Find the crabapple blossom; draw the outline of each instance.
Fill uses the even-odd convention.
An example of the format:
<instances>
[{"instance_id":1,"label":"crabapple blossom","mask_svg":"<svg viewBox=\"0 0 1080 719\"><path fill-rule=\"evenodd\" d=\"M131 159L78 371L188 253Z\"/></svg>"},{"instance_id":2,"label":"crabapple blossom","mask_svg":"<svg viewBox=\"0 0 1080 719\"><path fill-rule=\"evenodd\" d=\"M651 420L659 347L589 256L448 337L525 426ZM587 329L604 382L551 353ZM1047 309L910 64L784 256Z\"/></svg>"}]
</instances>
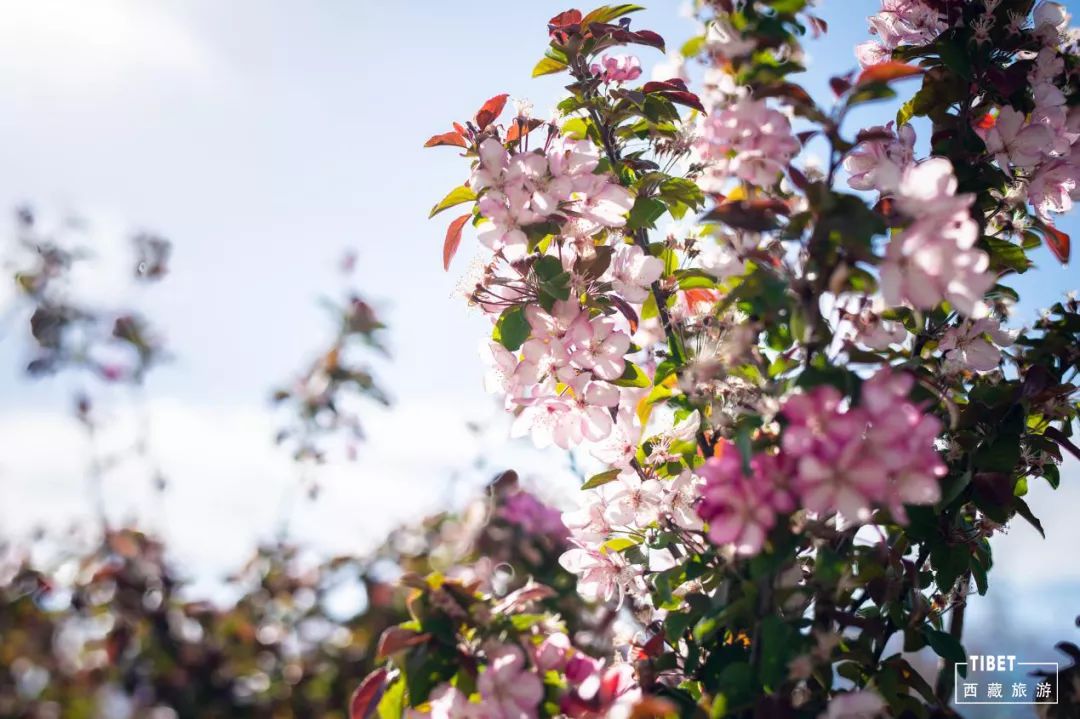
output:
<instances>
[{"instance_id":1,"label":"crabapple blossom","mask_svg":"<svg viewBox=\"0 0 1080 719\"><path fill-rule=\"evenodd\" d=\"M703 120L702 134L695 147L703 162L707 163L708 177L703 179L710 191L720 191L726 179L735 178L763 188L773 187L784 173L788 164L800 146L792 131L788 118L780 112L769 107L764 100L742 98L731 104L717 108Z\"/></svg>"},{"instance_id":2,"label":"crabapple blossom","mask_svg":"<svg viewBox=\"0 0 1080 719\"><path fill-rule=\"evenodd\" d=\"M663 484L657 479L642 479L633 473L624 473L616 480L614 492L609 496L607 506L607 516L612 525L643 529L656 520L659 512L663 495Z\"/></svg>"},{"instance_id":3,"label":"crabapple blossom","mask_svg":"<svg viewBox=\"0 0 1080 719\"><path fill-rule=\"evenodd\" d=\"M624 357L630 346L630 336L616 330L614 322L605 318L586 319L582 314L568 329L566 339L574 345L570 358L574 365L582 369L591 371L596 377L608 380L617 379L623 372L625 365Z\"/></svg>"},{"instance_id":4,"label":"crabapple blossom","mask_svg":"<svg viewBox=\"0 0 1080 719\"><path fill-rule=\"evenodd\" d=\"M603 55L598 63L592 64L590 69L593 74L602 78L605 83L622 83L636 80L642 73L639 59L633 55Z\"/></svg>"},{"instance_id":5,"label":"crabapple blossom","mask_svg":"<svg viewBox=\"0 0 1080 719\"><path fill-rule=\"evenodd\" d=\"M484 713L498 719L530 719L537 716L537 708L544 695L543 683L536 674L526 668L524 654L519 647L506 645L487 648L488 665L477 679L477 686L483 701Z\"/></svg>"},{"instance_id":6,"label":"crabapple blossom","mask_svg":"<svg viewBox=\"0 0 1080 719\"><path fill-rule=\"evenodd\" d=\"M609 270L611 275L613 288L625 301L637 304L643 303L649 295L649 286L661 277L665 265L659 258L648 255L637 245L621 244L615 249Z\"/></svg>"},{"instance_id":7,"label":"crabapple blossom","mask_svg":"<svg viewBox=\"0 0 1080 719\"><path fill-rule=\"evenodd\" d=\"M891 121L884 126L872 127L864 132L875 138L865 140L849 153L843 163L844 170L849 173L848 185L857 190L876 190L886 195L895 192L905 169L913 163L915 136L914 128L907 124L901 125L895 133Z\"/></svg>"},{"instance_id":8,"label":"crabapple blossom","mask_svg":"<svg viewBox=\"0 0 1080 719\"><path fill-rule=\"evenodd\" d=\"M640 596L648 591L642 575L644 569L629 562L621 553L610 552L605 549L592 549L580 545L562 554L559 560L561 566L568 571L578 575L578 591L584 597L599 601L608 601L617 599L620 604L627 593Z\"/></svg>"},{"instance_id":9,"label":"crabapple blossom","mask_svg":"<svg viewBox=\"0 0 1080 719\"><path fill-rule=\"evenodd\" d=\"M1044 150L1052 141L1052 134L1045 124L1028 122L1025 114L1005 105L1001 109L994 125L984 133L987 152L994 155L1003 171L1010 173L1010 167L1029 168L1037 164L1043 156Z\"/></svg>"},{"instance_id":10,"label":"crabapple blossom","mask_svg":"<svg viewBox=\"0 0 1080 719\"><path fill-rule=\"evenodd\" d=\"M986 372L997 368L1001 360L1001 351L997 348L1011 346L1015 339L1014 333L1000 329L999 321L992 318L983 318L975 320L968 320L947 329L938 344L938 349L944 352L944 366L949 369L961 369Z\"/></svg>"},{"instance_id":11,"label":"crabapple blossom","mask_svg":"<svg viewBox=\"0 0 1080 719\"><path fill-rule=\"evenodd\" d=\"M1057 160L1041 164L1027 186L1028 199L1039 217L1046 222L1051 222L1051 213L1064 213L1071 210L1075 199L1080 198L1080 165L1070 160Z\"/></svg>"},{"instance_id":12,"label":"crabapple blossom","mask_svg":"<svg viewBox=\"0 0 1080 719\"><path fill-rule=\"evenodd\" d=\"M947 26L945 19L938 10L929 3L922 0L883 0L881 10L876 14L868 18L871 33L879 37L879 42L870 41L859 46L857 50L857 55L861 65L867 67L889 59L891 51L902 45L924 45L934 40Z\"/></svg>"},{"instance_id":13,"label":"crabapple blossom","mask_svg":"<svg viewBox=\"0 0 1080 719\"><path fill-rule=\"evenodd\" d=\"M710 457L697 472L704 479L701 501L696 511L708 524L708 538L717 545L733 544L737 554L752 555L761 550L768 532L776 524L776 513L794 509L786 490L774 485L772 481L775 474L768 465L774 460L770 457L758 456L751 461L750 475L744 473L740 456L733 445L725 444L719 454Z\"/></svg>"},{"instance_id":14,"label":"crabapple blossom","mask_svg":"<svg viewBox=\"0 0 1080 719\"><path fill-rule=\"evenodd\" d=\"M904 231L890 240L881 269L882 290L886 302L894 306L906 301L921 309L932 308L944 300L948 301L968 317L981 311L981 298L996 280L989 270L989 258L985 252L974 247L980 229L970 215L971 195L955 195L957 182L950 163L942 158L933 158L906 169L901 179L896 198L897 207L903 212L917 218Z\"/></svg>"}]
</instances>

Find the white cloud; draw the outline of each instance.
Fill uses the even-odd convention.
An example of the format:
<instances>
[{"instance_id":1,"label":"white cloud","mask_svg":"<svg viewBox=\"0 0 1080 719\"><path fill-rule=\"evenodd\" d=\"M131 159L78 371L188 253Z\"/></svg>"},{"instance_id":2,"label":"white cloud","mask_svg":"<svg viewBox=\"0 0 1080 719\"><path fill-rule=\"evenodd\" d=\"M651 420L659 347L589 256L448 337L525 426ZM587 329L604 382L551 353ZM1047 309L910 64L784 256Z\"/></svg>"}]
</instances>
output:
<instances>
[{"instance_id":1,"label":"white cloud","mask_svg":"<svg viewBox=\"0 0 1080 719\"><path fill-rule=\"evenodd\" d=\"M322 553L362 552L399 523L449 507L471 495L488 478L487 471L467 471L489 439L468 432L463 418L482 415L484 408L434 402L398 404L392 411L373 410L364 416L368 440L361 445L358 461L330 464L317 470L321 494L315 502L306 501L296 468L284 451L273 446L274 422L270 413L261 407L205 408L174 400L156 400L142 413L118 412L108 417L108 428L96 439L100 457L130 446L140 426L148 427L149 447L169 483L163 496L153 491L150 465L134 460L120 464L109 471L103 488L108 514L113 523L130 522L164 534L176 559L195 575L218 575L239 566L258 542L272 538L285 515L289 518L290 538ZM0 437L6 438L0 457L0 526L7 535L23 536L38 525L58 530L95 517L87 482L88 442L75 420L61 413L0 412ZM507 466L543 468L542 493L551 496L571 484L552 457L510 446L494 452ZM461 481L452 479L458 469Z\"/></svg>"},{"instance_id":2,"label":"white cloud","mask_svg":"<svg viewBox=\"0 0 1080 719\"><path fill-rule=\"evenodd\" d=\"M0 78L29 90L41 84L70 91L93 93L131 74L147 75L161 71L188 75L205 73L210 66L208 53L178 17L169 13L162 3L133 0L1 0L0 5L0 67Z\"/></svg>"}]
</instances>

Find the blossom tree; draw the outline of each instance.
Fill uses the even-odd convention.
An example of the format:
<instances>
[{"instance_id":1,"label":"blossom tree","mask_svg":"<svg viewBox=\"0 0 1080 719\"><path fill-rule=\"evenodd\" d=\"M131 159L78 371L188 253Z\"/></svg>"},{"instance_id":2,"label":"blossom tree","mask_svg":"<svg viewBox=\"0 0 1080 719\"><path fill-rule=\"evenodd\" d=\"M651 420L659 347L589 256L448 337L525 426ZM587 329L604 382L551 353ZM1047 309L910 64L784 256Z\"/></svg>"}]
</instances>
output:
<instances>
[{"instance_id":1,"label":"blossom tree","mask_svg":"<svg viewBox=\"0 0 1080 719\"><path fill-rule=\"evenodd\" d=\"M805 59L798 38L828 31L806 0L715 0L697 3L702 30L644 84L634 49L667 49L660 35L631 26L632 4L562 12L548 22L549 46L533 75L561 74L569 84L553 118L533 117L523 105L505 120L507 95L495 95L471 118L427 143L460 148L470 172L431 212L469 205L447 228L442 259L448 268L471 226L485 259L468 283L470 302L492 320L486 383L514 417L512 433L567 450L589 452L609 468L584 482L580 509L563 515L573 543L559 562L577 576L581 595L619 608L626 625L614 653L593 657L559 618L536 608L545 591L536 585L507 597L437 575L415 582L407 640L353 695L352 716L512 717L687 716L852 717L949 715L955 664L962 661L965 595L989 590L990 538L1016 517L1043 528L1023 496L1036 479L1057 485L1063 452L1073 453L1080 306L1070 296L1025 328L1008 322L1018 296L1009 279L1034 268L1030 255L1044 243L1061 263L1069 258L1069 239L1053 222L1078 196L1080 121L1076 37L1060 4L1027 0L884 0L855 56L861 68L830 79L832 98L815 99L795 81ZM860 129L847 120L851 109L895 96L901 87L916 88L891 121ZM924 678L902 655L927 647L941 658L938 678ZM703 64L701 89L690 90L687 62ZM806 157L810 143L823 148L828 161L820 168Z\"/></svg>"}]
</instances>

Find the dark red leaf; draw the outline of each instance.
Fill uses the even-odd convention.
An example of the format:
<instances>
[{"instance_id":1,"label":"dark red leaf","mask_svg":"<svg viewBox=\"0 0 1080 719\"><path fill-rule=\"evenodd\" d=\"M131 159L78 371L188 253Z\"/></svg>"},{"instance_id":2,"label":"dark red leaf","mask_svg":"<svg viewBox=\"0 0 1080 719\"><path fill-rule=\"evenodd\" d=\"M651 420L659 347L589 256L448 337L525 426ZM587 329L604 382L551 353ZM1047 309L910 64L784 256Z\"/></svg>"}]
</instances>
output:
<instances>
[{"instance_id":1,"label":"dark red leaf","mask_svg":"<svg viewBox=\"0 0 1080 719\"><path fill-rule=\"evenodd\" d=\"M881 128L863 129L858 132L855 139L856 144L874 141L885 141L895 139L895 135L892 131Z\"/></svg>"},{"instance_id":2,"label":"dark red leaf","mask_svg":"<svg viewBox=\"0 0 1080 719\"><path fill-rule=\"evenodd\" d=\"M872 83L888 82L924 73L922 68L897 61L890 60L868 67L862 71L856 82L857 86Z\"/></svg>"},{"instance_id":3,"label":"dark red leaf","mask_svg":"<svg viewBox=\"0 0 1080 719\"><path fill-rule=\"evenodd\" d=\"M850 77L842 77L841 76L829 78L829 86L837 97L841 96L851 89L851 85Z\"/></svg>"},{"instance_id":4,"label":"dark red leaf","mask_svg":"<svg viewBox=\"0 0 1080 719\"><path fill-rule=\"evenodd\" d=\"M796 104L800 104L812 107L814 106L813 100L807 91L801 86L795 83L784 82L767 85L755 91L754 98L778 97L787 99Z\"/></svg>"},{"instance_id":5,"label":"dark red leaf","mask_svg":"<svg viewBox=\"0 0 1080 719\"><path fill-rule=\"evenodd\" d=\"M693 108L705 114L705 109L697 95L691 92L679 91L667 92L661 93L661 95L674 103L679 104Z\"/></svg>"},{"instance_id":6,"label":"dark red leaf","mask_svg":"<svg viewBox=\"0 0 1080 719\"><path fill-rule=\"evenodd\" d=\"M646 82L640 91L646 94L663 91L687 91L687 87L685 82L677 77L666 81L654 81Z\"/></svg>"},{"instance_id":7,"label":"dark red leaf","mask_svg":"<svg viewBox=\"0 0 1080 719\"><path fill-rule=\"evenodd\" d=\"M502 112L508 98L508 94L500 94L486 101L477 113L475 117L475 123L479 130L483 130L495 120Z\"/></svg>"},{"instance_id":8,"label":"dark red leaf","mask_svg":"<svg viewBox=\"0 0 1080 719\"><path fill-rule=\"evenodd\" d=\"M375 716L378 705L384 692L387 672L386 668L380 668L368 675L353 694L350 703L350 719L370 719Z\"/></svg>"},{"instance_id":9,"label":"dark red leaf","mask_svg":"<svg viewBox=\"0 0 1080 719\"><path fill-rule=\"evenodd\" d=\"M778 226L776 215L786 215L789 211L786 204L779 200L762 199L764 200L743 200L726 202L716 207L701 219L708 221L719 221L734 228L752 231L766 231L774 229Z\"/></svg>"},{"instance_id":10,"label":"dark red leaf","mask_svg":"<svg viewBox=\"0 0 1080 719\"><path fill-rule=\"evenodd\" d=\"M1044 430L1044 435L1056 442L1062 447L1067 450L1080 460L1080 450L1069 438L1056 428L1051 426Z\"/></svg>"},{"instance_id":11,"label":"dark red leaf","mask_svg":"<svg viewBox=\"0 0 1080 719\"><path fill-rule=\"evenodd\" d=\"M1070 236L1049 224L1045 225L1044 241L1050 250L1059 261L1064 265L1068 262L1070 255Z\"/></svg>"},{"instance_id":12,"label":"dark red leaf","mask_svg":"<svg viewBox=\"0 0 1080 719\"><path fill-rule=\"evenodd\" d=\"M443 260L444 270L448 270L450 263L457 251L460 244L463 227L465 223L471 216L471 214L465 214L452 221L448 227L443 248Z\"/></svg>"},{"instance_id":13,"label":"dark red leaf","mask_svg":"<svg viewBox=\"0 0 1080 719\"><path fill-rule=\"evenodd\" d=\"M432 637L427 633L420 633L397 626L393 626L385 630L379 638L377 650L377 659L382 660L403 649L425 643Z\"/></svg>"},{"instance_id":14,"label":"dark red leaf","mask_svg":"<svg viewBox=\"0 0 1080 719\"><path fill-rule=\"evenodd\" d=\"M448 145L466 148L467 144L463 136L457 132L448 132L433 136L424 144L424 147L431 147Z\"/></svg>"}]
</instances>

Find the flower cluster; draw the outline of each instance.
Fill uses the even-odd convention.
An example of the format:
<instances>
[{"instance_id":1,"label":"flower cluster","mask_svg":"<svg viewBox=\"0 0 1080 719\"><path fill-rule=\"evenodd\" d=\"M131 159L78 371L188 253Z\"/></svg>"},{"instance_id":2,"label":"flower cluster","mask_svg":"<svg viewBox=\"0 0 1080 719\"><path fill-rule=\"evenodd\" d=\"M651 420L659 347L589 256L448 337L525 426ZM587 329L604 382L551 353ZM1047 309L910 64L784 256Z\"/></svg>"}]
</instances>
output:
<instances>
[{"instance_id":1,"label":"flower cluster","mask_svg":"<svg viewBox=\"0 0 1080 719\"><path fill-rule=\"evenodd\" d=\"M865 69L831 78L834 106L822 107L789 77L803 67L798 35L828 29L807 3L738 2L699 3L702 31L638 88L638 61L611 51L622 45L665 46L655 33L629 29L630 5L561 13L549 21L550 46L533 73L569 73L568 93L549 124L518 114L507 129L497 124L496 97L469 123L431 141L463 147L474 168L468 187L443 201L477 203L447 234L443 260L456 250L462 223L471 219L489 250L467 283L469 297L493 322L486 383L514 416L512 434L595 458L602 466L584 481L578 509L562 514L561 567L575 576L578 594L620 617L614 647L635 662L602 668L593 660L556 661L569 642L532 637L563 686L547 693L540 712L573 716L612 715L611 701L625 685L644 698L675 697L683 708L736 716L843 716L853 711L900 713L921 689L903 658L880 659L899 625L912 645L942 647L942 612L962 601L956 590L972 578L983 591L990 562L987 536L1013 516L1032 517L1019 483L1031 472L1055 482L1060 418L1076 414L1059 399L1074 392L1064 368L1075 361L1066 306L1037 331L1062 334L1049 343L1004 329L1015 293L1005 278L1032 266L1025 254L1043 240L1063 259L1069 239L1046 224L1046 213L1071 203L1078 100L1066 84L1078 65L1061 42L1064 21L1049 3L1015 21L1001 1L886 0L870 22L876 41L859 50ZM845 137L845 121L854 107L896 94L892 82L920 78L923 89L890 121ZM852 692L819 684L839 660L852 663ZM917 156L914 116L933 118L932 156ZM682 56L705 62L703 96L692 94ZM800 155L806 137L829 145L827 166ZM468 706L495 701L480 681ZM547 134L540 150L527 147L543 127ZM518 525L540 526L523 507ZM792 117L809 127L795 135Z\"/></svg>"},{"instance_id":2,"label":"flower cluster","mask_svg":"<svg viewBox=\"0 0 1080 719\"><path fill-rule=\"evenodd\" d=\"M469 187L479 195L478 208L486 222L481 225L477 238L486 246L510 259L521 258L527 251L528 240L523 228L542 222L557 214L574 217L574 231L581 236L588 236L605 227L621 227L625 222L625 214L633 203L633 195L606 176L595 172L600 159L595 146L588 142L561 137L552 138L545 151L520 152L512 154L496 139L485 140L480 147L480 156L469 180Z\"/></svg>"},{"instance_id":3,"label":"flower cluster","mask_svg":"<svg viewBox=\"0 0 1080 719\"><path fill-rule=\"evenodd\" d=\"M967 316L982 313L982 297L995 282L995 275L989 271L989 256L975 245L979 237L979 226L971 216L972 194L956 194L957 182L950 162L943 158L933 158L908 167L901 174L896 193L896 207L914 221L889 242L881 269L882 287L886 301L894 306L907 302L919 309L930 309L946 300Z\"/></svg>"},{"instance_id":4,"label":"flower cluster","mask_svg":"<svg viewBox=\"0 0 1080 719\"><path fill-rule=\"evenodd\" d=\"M733 445L726 444L697 471L705 480L698 512L708 524L708 536L715 544L733 545L737 554L758 554L779 516L800 507L825 517L837 511L848 521L867 522L875 505L889 508L897 521L906 521L905 504L933 504L940 496L939 481L947 469L933 446L942 424L907 398L913 383L911 375L883 370L864 384L861 404L845 408L843 395L834 387L823 386L789 397L780 410L786 422L779 454L755 454L747 464Z\"/></svg>"},{"instance_id":5,"label":"flower cluster","mask_svg":"<svg viewBox=\"0 0 1080 719\"><path fill-rule=\"evenodd\" d=\"M933 1L921 0L883 0L881 10L869 18L870 32L878 37L878 41L868 41L856 46L856 56L862 66L871 66L887 60L893 50L903 45L925 45L933 41L947 26L946 19Z\"/></svg>"},{"instance_id":6,"label":"flower cluster","mask_svg":"<svg viewBox=\"0 0 1080 719\"><path fill-rule=\"evenodd\" d=\"M591 72L607 83L621 83L633 81L640 77L642 72L639 59L632 55L603 55L599 62L591 65Z\"/></svg>"},{"instance_id":7,"label":"flower cluster","mask_svg":"<svg viewBox=\"0 0 1080 719\"><path fill-rule=\"evenodd\" d=\"M715 109L703 122L700 138L694 147L709 171L703 182L704 189L720 193L726 180L734 178L758 187L769 188L775 185L783 175L790 160L800 150L800 144L793 134L790 122L784 114L769 107L764 100L742 98L729 105Z\"/></svg>"}]
</instances>

